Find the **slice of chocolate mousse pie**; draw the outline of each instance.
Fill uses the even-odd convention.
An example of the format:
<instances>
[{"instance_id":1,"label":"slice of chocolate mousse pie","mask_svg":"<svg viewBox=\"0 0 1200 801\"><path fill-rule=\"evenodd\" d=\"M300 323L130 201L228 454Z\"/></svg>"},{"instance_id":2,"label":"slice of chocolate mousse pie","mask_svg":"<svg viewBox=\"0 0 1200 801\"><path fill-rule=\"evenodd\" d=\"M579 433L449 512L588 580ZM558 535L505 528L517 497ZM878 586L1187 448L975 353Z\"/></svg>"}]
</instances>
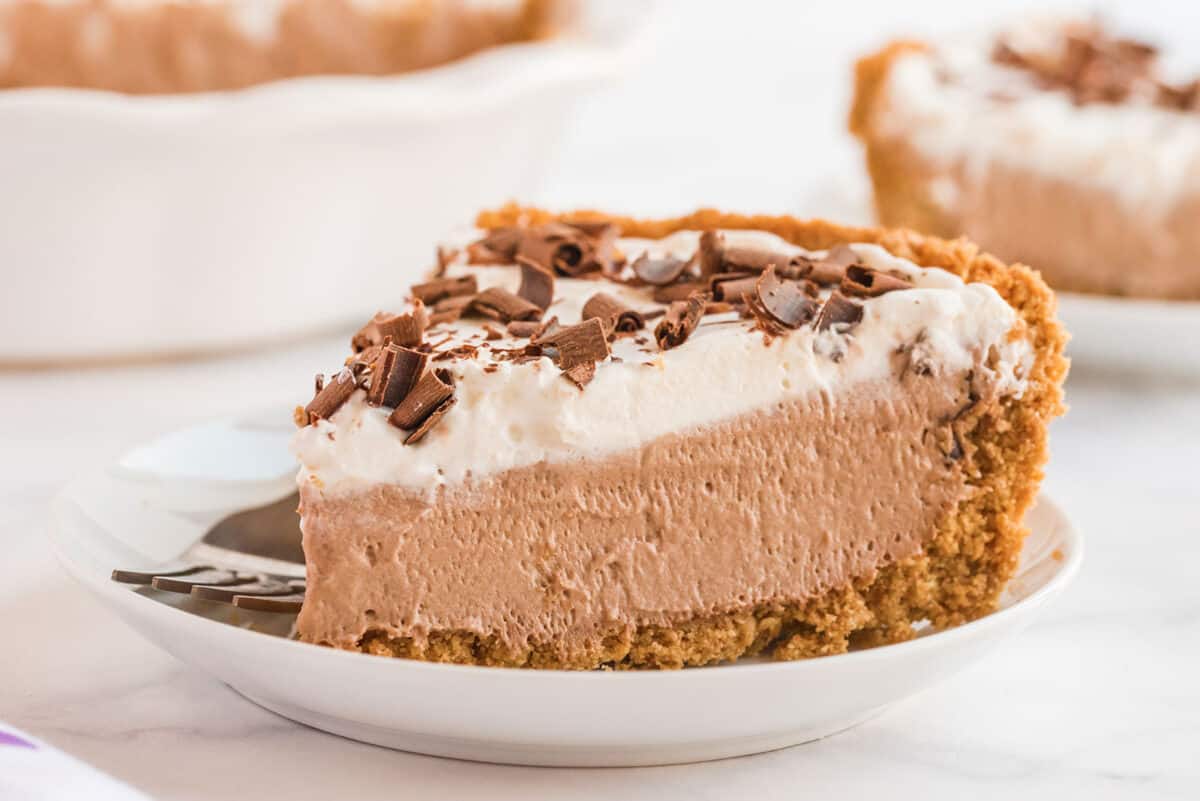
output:
<instances>
[{"instance_id":1,"label":"slice of chocolate mousse pie","mask_svg":"<svg viewBox=\"0 0 1200 801\"><path fill-rule=\"evenodd\" d=\"M896 41L857 63L850 129L863 144L879 219L886 225L900 225L943 236L967 235L1000 257L1034 263L1056 290L1117 296L1200 301L1200 77L1180 70L1190 59L1184 47L1160 52L1151 43L1128 37L1128 30L1087 18L1023 15L1019 21L978 32L936 38L926 42Z\"/></svg>"},{"instance_id":2,"label":"slice of chocolate mousse pie","mask_svg":"<svg viewBox=\"0 0 1200 801\"><path fill-rule=\"evenodd\" d=\"M746 217L709 211L651 222L589 212L563 215L512 206L479 215L476 229L439 247L436 271L357 332L344 367L318 380L313 400L297 410L300 506L308 589L296 628L304 641L373 654L454 663L537 668L680 668L761 654L793 660L912 638L917 626L952 627L990 612L1015 568L1047 454L1047 424L1063 410L1064 340L1052 295L1033 270L1004 264L967 242L779 217Z\"/></svg>"}]
</instances>

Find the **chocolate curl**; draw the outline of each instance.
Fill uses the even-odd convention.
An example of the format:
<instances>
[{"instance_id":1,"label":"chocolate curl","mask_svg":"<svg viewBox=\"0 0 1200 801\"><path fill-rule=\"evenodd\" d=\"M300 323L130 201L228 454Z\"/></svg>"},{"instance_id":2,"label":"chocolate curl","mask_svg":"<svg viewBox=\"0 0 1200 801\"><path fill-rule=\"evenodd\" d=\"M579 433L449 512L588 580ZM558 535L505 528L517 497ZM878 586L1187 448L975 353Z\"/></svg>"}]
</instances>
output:
<instances>
[{"instance_id":1,"label":"chocolate curl","mask_svg":"<svg viewBox=\"0 0 1200 801\"><path fill-rule=\"evenodd\" d=\"M516 320L537 320L542 316L543 310L535 304L508 291L497 287L492 287L476 295L470 305L470 309L490 318L506 323Z\"/></svg>"},{"instance_id":2,"label":"chocolate curl","mask_svg":"<svg viewBox=\"0 0 1200 801\"><path fill-rule=\"evenodd\" d=\"M714 300L732 303L745 303L745 296L755 293L759 276L742 273L729 273L713 276L711 283Z\"/></svg>"},{"instance_id":3,"label":"chocolate curl","mask_svg":"<svg viewBox=\"0 0 1200 801\"><path fill-rule=\"evenodd\" d=\"M750 308L765 330L777 332L788 329L795 329L814 318L818 309L818 304L805 294L803 287L796 282L783 280L778 277L774 266L769 266L757 281L755 293L747 298Z\"/></svg>"},{"instance_id":4,"label":"chocolate curl","mask_svg":"<svg viewBox=\"0 0 1200 801\"><path fill-rule=\"evenodd\" d=\"M909 281L860 265L852 265L847 268L840 286L841 292L847 295L869 297L876 297L893 291L909 289L914 287Z\"/></svg>"},{"instance_id":5,"label":"chocolate curl","mask_svg":"<svg viewBox=\"0 0 1200 801\"><path fill-rule=\"evenodd\" d=\"M432 312L430 316L430 325L456 321L467 311L474 299L475 295L463 295L461 296L448 297L437 302L432 308Z\"/></svg>"},{"instance_id":6,"label":"chocolate curl","mask_svg":"<svg viewBox=\"0 0 1200 801\"><path fill-rule=\"evenodd\" d=\"M432 429L438 425L446 414L457 402L453 396L443 402L426 417L415 430L410 433L404 440L404 445L413 445L422 440Z\"/></svg>"},{"instance_id":7,"label":"chocolate curl","mask_svg":"<svg viewBox=\"0 0 1200 801\"><path fill-rule=\"evenodd\" d=\"M414 297L426 304L433 306L443 299L462 296L470 296L477 293L477 281L473 274L460 277L450 278L440 278L412 286L411 292Z\"/></svg>"},{"instance_id":8,"label":"chocolate curl","mask_svg":"<svg viewBox=\"0 0 1200 801\"><path fill-rule=\"evenodd\" d=\"M698 256L701 277L706 279L713 275L723 271L725 240L721 233L709 230L702 233L700 237Z\"/></svg>"},{"instance_id":9,"label":"chocolate curl","mask_svg":"<svg viewBox=\"0 0 1200 801\"><path fill-rule=\"evenodd\" d=\"M858 324L861 320L863 315L862 305L850 300L835 289L824 303L816 322L816 330L825 331L837 324L848 328Z\"/></svg>"},{"instance_id":10,"label":"chocolate curl","mask_svg":"<svg viewBox=\"0 0 1200 801\"><path fill-rule=\"evenodd\" d=\"M381 352L377 362L377 367L372 369L372 381L367 400L372 405L379 406L396 407L414 388L425 368L429 354L388 344Z\"/></svg>"},{"instance_id":11,"label":"chocolate curl","mask_svg":"<svg viewBox=\"0 0 1200 801\"><path fill-rule=\"evenodd\" d=\"M600 292L595 294L584 304L581 315L583 320L594 318L600 319L605 328L606 334L611 335L614 331L631 332L641 329L646 324L642 315L607 293Z\"/></svg>"},{"instance_id":12,"label":"chocolate curl","mask_svg":"<svg viewBox=\"0 0 1200 801\"><path fill-rule=\"evenodd\" d=\"M397 406L389 417L389 423L404 430L416 429L431 414L453 395L450 373L443 370L432 370L423 374L409 393Z\"/></svg>"},{"instance_id":13,"label":"chocolate curl","mask_svg":"<svg viewBox=\"0 0 1200 801\"><path fill-rule=\"evenodd\" d=\"M595 377L596 369L596 362L584 362L566 370L562 371L561 375L573 384L582 391Z\"/></svg>"},{"instance_id":14,"label":"chocolate curl","mask_svg":"<svg viewBox=\"0 0 1200 801\"><path fill-rule=\"evenodd\" d=\"M689 262L667 254L657 257L651 257L648 252L644 252L632 263L632 268L635 274L643 283L653 286L665 286L674 283L684 272Z\"/></svg>"},{"instance_id":15,"label":"chocolate curl","mask_svg":"<svg viewBox=\"0 0 1200 801\"><path fill-rule=\"evenodd\" d=\"M355 352L361 352L372 346L380 346L389 340L403 346L415 346L421 343L426 329L430 323L430 317L423 303L418 299L413 302L412 311L400 314L377 312L370 321L353 336L351 344Z\"/></svg>"},{"instance_id":16,"label":"chocolate curl","mask_svg":"<svg viewBox=\"0 0 1200 801\"><path fill-rule=\"evenodd\" d=\"M437 264L435 274L436 277L443 277L451 264L458 255L459 251L457 249L449 248L439 245L436 250L436 254Z\"/></svg>"},{"instance_id":17,"label":"chocolate curl","mask_svg":"<svg viewBox=\"0 0 1200 801\"><path fill-rule=\"evenodd\" d=\"M655 328L655 337L660 349L665 350L677 347L687 340L698 325L706 310L707 305L712 299L711 294L706 292L695 292L686 301L677 301L671 304L663 318Z\"/></svg>"},{"instance_id":18,"label":"chocolate curl","mask_svg":"<svg viewBox=\"0 0 1200 801\"><path fill-rule=\"evenodd\" d=\"M534 321L514 321L507 324L506 329L511 336L519 338L528 338L534 336L542 326L542 323Z\"/></svg>"},{"instance_id":19,"label":"chocolate curl","mask_svg":"<svg viewBox=\"0 0 1200 801\"><path fill-rule=\"evenodd\" d=\"M523 233L521 228L511 226L493 229L481 239L467 246L468 263L485 265L492 264L511 264L515 258Z\"/></svg>"},{"instance_id":20,"label":"chocolate curl","mask_svg":"<svg viewBox=\"0 0 1200 801\"><path fill-rule=\"evenodd\" d=\"M544 311L548 308L553 300L554 292L554 274L533 261L522 256L517 256L516 260L521 270L521 282L517 293L518 297L524 299L537 306Z\"/></svg>"},{"instance_id":21,"label":"chocolate curl","mask_svg":"<svg viewBox=\"0 0 1200 801\"><path fill-rule=\"evenodd\" d=\"M540 334L535 341L538 345L555 348L558 354L556 361L560 369L566 371L581 364L597 362L607 358L610 353L606 332L603 323L597 318L591 318L575 325L560 328L552 332Z\"/></svg>"},{"instance_id":22,"label":"chocolate curl","mask_svg":"<svg viewBox=\"0 0 1200 801\"><path fill-rule=\"evenodd\" d=\"M312 400L304 409L304 414L309 423L314 423L319 419L328 419L348 400L357 387L357 381L352 371L348 368L343 368L334 378L323 384Z\"/></svg>"},{"instance_id":23,"label":"chocolate curl","mask_svg":"<svg viewBox=\"0 0 1200 801\"><path fill-rule=\"evenodd\" d=\"M710 291L707 282L683 282L655 288L652 294L653 300L658 303L669 304L673 302L685 300L695 293Z\"/></svg>"},{"instance_id":24,"label":"chocolate curl","mask_svg":"<svg viewBox=\"0 0 1200 801\"><path fill-rule=\"evenodd\" d=\"M527 259L550 271L573 277L601 269L601 265L596 256L598 240L585 234L577 228L561 223L548 223L525 231L518 246L517 255Z\"/></svg>"}]
</instances>

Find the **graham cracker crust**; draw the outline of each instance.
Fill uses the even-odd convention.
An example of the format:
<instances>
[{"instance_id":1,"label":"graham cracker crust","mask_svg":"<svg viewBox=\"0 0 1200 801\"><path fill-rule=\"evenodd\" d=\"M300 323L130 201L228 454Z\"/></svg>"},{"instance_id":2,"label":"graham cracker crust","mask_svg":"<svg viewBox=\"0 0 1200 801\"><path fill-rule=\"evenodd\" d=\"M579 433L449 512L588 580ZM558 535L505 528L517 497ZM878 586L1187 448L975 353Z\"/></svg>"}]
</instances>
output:
<instances>
[{"instance_id":1,"label":"graham cracker crust","mask_svg":"<svg viewBox=\"0 0 1200 801\"><path fill-rule=\"evenodd\" d=\"M1050 420L1064 411L1062 387L1068 364L1062 353L1067 336L1055 317L1055 298L1035 271L1021 265L1006 265L964 239L949 241L902 230L846 227L820 220L726 214L711 209L665 220L639 220L586 211L563 215L512 205L478 215L479 227L603 217L619 224L625 236L659 238L680 229L762 229L808 249L825 249L840 243L875 243L922 266L941 267L967 280L989 283L1016 310L1036 351L1025 394L1019 401L1009 398L983 406L961 422L962 468L974 492L941 520L923 552L799 604L755 604L666 626L654 625L610 632L589 649L564 657L550 642L515 651L492 638L461 630L433 631L424 643L369 631L356 647L371 654L451 663L530 668L591 669L677 668L710 664L762 653L786 660L842 653L850 648L900 642L914 637L918 622L943 630L993 612L1001 591L1014 572L1026 533L1021 521L1037 494L1047 456L1047 428Z\"/></svg>"}]
</instances>

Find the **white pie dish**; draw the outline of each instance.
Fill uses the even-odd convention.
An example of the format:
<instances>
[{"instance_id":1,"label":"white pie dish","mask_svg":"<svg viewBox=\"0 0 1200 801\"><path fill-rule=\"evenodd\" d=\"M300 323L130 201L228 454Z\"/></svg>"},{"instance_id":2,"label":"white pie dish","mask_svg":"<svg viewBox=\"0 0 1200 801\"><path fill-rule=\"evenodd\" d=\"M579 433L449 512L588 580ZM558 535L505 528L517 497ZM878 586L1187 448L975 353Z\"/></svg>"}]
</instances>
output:
<instances>
[{"instance_id":1,"label":"white pie dish","mask_svg":"<svg viewBox=\"0 0 1200 801\"><path fill-rule=\"evenodd\" d=\"M403 750L474 760L537 765L644 765L696 761L754 753L805 742L849 728L978 659L1031 622L1078 570L1083 543L1055 504L1043 497L1029 516L1032 532L1023 551L1021 569L1005 594L999 611L973 623L897 645L797 662L754 661L674 672L592 672L534 671L433 664L339 651L286 639L290 618L235 611L229 606L187 601L172 607L108 579L113 567L162 569L195 543L209 526L232 511L276 500L292 490L294 467L285 446L290 433L285 409L185 430L129 454L119 464L69 485L54 503L54 538L57 552L68 570L139 632L185 662L212 674L258 704L292 719L340 735Z\"/></svg>"},{"instance_id":2,"label":"white pie dish","mask_svg":"<svg viewBox=\"0 0 1200 801\"><path fill-rule=\"evenodd\" d=\"M0 91L1 264L6 286L0 306L0 365L158 357L264 343L353 324L399 298L402 289L432 263L432 238L464 223L463 211L497 205L513 197L535 197L541 177L581 95L626 71L640 52L649 6L625 1L587 4L571 31L551 40L496 47L442 67L389 77L316 77L287 80L233 92L140 96L76 89L13 89Z\"/></svg>"}]
</instances>

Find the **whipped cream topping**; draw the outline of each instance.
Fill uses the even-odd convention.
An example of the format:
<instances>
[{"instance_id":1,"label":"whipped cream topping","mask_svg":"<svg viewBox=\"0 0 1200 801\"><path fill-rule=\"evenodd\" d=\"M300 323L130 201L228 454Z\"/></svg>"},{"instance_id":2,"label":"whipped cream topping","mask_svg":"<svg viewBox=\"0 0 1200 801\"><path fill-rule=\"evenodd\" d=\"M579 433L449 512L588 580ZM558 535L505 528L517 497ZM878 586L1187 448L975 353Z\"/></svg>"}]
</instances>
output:
<instances>
[{"instance_id":1,"label":"whipped cream topping","mask_svg":"<svg viewBox=\"0 0 1200 801\"><path fill-rule=\"evenodd\" d=\"M979 182L994 163L1019 168L1102 189L1138 213L1164 217L1185 196L1200 191L1200 115L1153 106L1151 97L1135 96L1120 104L1075 105L1067 92L1041 89L1028 71L995 63L991 57L997 32L970 36L948 37L928 52L906 54L892 65L882 99L887 108L879 115L880 134L908 141L928 161L957 178L938 177L930 188L934 198L951 209L962 190L955 181ZM1037 18L999 33L1019 50L1048 50L1063 33L1069 20Z\"/></svg>"},{"instance_id":2,"label":"whipped cream topping","mask_svg":"<svg viewBox=\"0 0 1200 801\"><path fill-rule=\"evenodd\" d=\"M387 422L388 411L368 405L361 389L330 418L299 430L292 447L302 466L298 480L328 493L358 492L380 482L427 492L530 464L595 458L637 448L664 435L692 430L791 400L822 394L835 398L848 387L895 375L894 354L917 343L921 359L937 374L986 369L1001 395L1020 395L1034 355L1029 341L1012 335L1018 316L990 285L965 282L945 270L921 268L872 244L851 245L866 266L909 277L915 288L863 300L863 320L847 332L840 327L817 333L810 325L769 340L735 313L708 315L688 340L676 348L659 352L652 335L653 321L637 338L617 338L610 359L598 364L594 380L582 391L564 379L549 357L521 364L489 358L488 347L515 348L526 341L507 337L489 342L481 320L465 319L431 328L425 338L442 351L465 343L479 346L477 357L437 363L454 373L456 405L419 445L403 446L404 433ZM596 292L605 290L638 310L653 308L644 291L605 281L558 278L554 302L546 313L569 325L579 320L583 303ZM619 248L631 260L644 251L687 258L698 248L699 232L684 231L656 241L621 238ZM449 277L474 273L481 290L494 285L515 292L520 278L516 267L466 265L461 257L446 270ZM819 256L764 232L727 231L728 245L757 244L798 254ZM480 238L474 231L456 245Z\"/></svg>"}]
</instances>

